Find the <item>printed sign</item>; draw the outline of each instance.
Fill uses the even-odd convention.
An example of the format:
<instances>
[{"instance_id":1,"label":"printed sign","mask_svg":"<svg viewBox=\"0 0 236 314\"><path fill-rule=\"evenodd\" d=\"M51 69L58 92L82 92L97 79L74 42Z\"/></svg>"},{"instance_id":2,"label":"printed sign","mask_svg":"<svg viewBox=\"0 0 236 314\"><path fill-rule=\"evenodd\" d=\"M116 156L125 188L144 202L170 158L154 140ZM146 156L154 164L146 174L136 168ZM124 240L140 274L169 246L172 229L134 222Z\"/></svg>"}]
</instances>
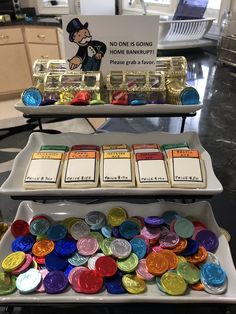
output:
<instances>
[{"instance_id":1,"label":"printed sign","mask_svg":"<svg viewBox=\"0 0 236 314\"><path fill-rule=\"evenodd\" d=\"M136 70L155 71L157 49L159 16L153 16L80 16L68 15L62 17L65 45L66 58L68 62L68 68L71 70L94 71L102 71L104 76L111 70Z\"/></svg>"}]
</instances>

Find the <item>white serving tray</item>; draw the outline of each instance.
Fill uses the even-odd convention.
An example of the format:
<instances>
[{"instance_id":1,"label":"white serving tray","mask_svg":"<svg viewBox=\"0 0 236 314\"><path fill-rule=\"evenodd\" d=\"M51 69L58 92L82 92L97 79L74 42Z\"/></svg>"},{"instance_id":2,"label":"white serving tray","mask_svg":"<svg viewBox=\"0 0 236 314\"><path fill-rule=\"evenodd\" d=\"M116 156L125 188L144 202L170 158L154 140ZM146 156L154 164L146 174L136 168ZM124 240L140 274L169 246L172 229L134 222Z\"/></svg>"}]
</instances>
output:
<instances>
[{"instance_id":1,"label":"white serving tray","mask_svg":"<svg viewBox=\"0 0 236 314\"><path fill-rule=\"evenodd\" d=\"M104 116L115 115L130 115L134 116L143 114L145 116L156 114L187 114L195 112L203 107L203 104L195 105L183 105L161 104L150 104L139 106L128 106L107 104L103 105L74 106L66 105L52 105L35 107L33 106L25 106L22 102L15 104L15 109L25 114L33 115L37 115L41 116L49 114L62 115L71 115L75 114L82 115L88 115L92 114L94 117L97 113L100 117L103 113Z\"/></svg>"},{"instance_id":2,"label":"white serving tray","mask_svg":"<svg viewBox=\"0 0 236 314\"><path fill-rule=\"evenodd\" d=\"M13 196L44 196L45 198L48 196L85 196L89 197L94 196L110 196L141 195L145 196L152 195L209 195L213 195L221 193L223 189L221 184L214 173L210 156L201 145L198 135L192 132L188 132L179 134L173 134L157 132L153 132L140 134L124 133L114 133L91 134L67 133L53 135L41 133L32 133L29 138L28 142L24 149L16 156L10 175L0 188L0 192ZM177 188L101 188L101 187L86 189L48 189L26 190L23 187L23 180L26 169L31 157L32 153L38 151L42 145L66 145L71 146L79 144L93 144L97 145L110 144L119 144L124 143L129 145L143 143L156 143L161 144L178 143L180 142L187 142L191 148L200 150L203 159L205 163L207 178L207 184L206 188L191 189Z\"/></svg>"},{"instance_id":3,"label":"white serving tray","mask_svg":"<svg viewBox=\"0 0 236 314\"><path fill-rule=\"evenodd\" d=\"M146 293L136 295L127 294L117 295L113 295L109 294L105 291L93 295L89 295L76 293L70 288L64 293L57 295L51 295L44 293L21 294L17 291L13 294L5 296L0 296L0 300L1 304L12 303L12 304L21 303L70 303L78 302L83 303L98 303L143 302L153 302L158 303L162 302L175 303L236 303L236 271L233 262L229 246L225 238L221 233L216 221L209 203L205 202L200 202L192 204L165 203L135 204L120 202L111 202L89 205L74 203L65 203L43 204L25 201L21 203L17 212L15 219L23 219L29 222L33 216L41 214L47 215L57 222L71 216L84 217L87 212L94 210L98 210L106 214L110 208L118 206L125 208L129 216L136 215L148 216L149 215L161 215L166 211L172 210L177 212L184 216L190 215L195 217L203 223L219 237L219 246L215 254L219 258L221 265L226 271L228 278L228 288L225 294L219 295L212 295L205 292L194 291L190 289L186 291L185 295L176 297L168 296L158 290L156 284L148 284ZM0 262L10 253L11 244L14 239L9 229L0 243Z\"/></svg>"}]
</instances>

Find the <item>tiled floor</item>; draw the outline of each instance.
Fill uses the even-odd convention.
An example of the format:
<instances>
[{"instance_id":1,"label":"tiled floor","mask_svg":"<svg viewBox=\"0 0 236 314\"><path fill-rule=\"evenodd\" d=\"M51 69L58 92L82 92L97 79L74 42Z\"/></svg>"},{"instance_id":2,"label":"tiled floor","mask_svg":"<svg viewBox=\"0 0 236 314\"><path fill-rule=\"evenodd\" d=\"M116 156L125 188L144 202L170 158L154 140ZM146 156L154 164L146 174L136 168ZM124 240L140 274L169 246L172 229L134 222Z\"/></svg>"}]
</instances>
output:
<instances>
[{"instance_id":1,"label":"tiled floor","mask_svg":"<svg viewBox=\"0 0 236 314\"><path fill-rule=\"evenodd\" d=\"M17 117L21 117L22 115L22 113L21 113L14 108L14 106L19 100L19 98L13 98L15 99L5 100L0 100L0 120L5 119L7 119ZM1 123L1 120L0 122ZM0 126L1 128L1 125Z\"/></svg>"}]
</instances>

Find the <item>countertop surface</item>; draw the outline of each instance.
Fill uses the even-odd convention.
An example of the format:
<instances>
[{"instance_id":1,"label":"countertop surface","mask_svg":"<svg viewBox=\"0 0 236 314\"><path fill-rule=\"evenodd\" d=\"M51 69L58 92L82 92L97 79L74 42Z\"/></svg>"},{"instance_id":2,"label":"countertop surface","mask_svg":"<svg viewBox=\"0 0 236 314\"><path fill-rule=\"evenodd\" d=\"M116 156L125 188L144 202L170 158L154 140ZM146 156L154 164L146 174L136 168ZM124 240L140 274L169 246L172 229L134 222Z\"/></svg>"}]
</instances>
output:
<instances>
[{"instance_id":1,"label":"countertop surface","mask_svg":"<svg viewBox=\"0 0 236 314\"><path fill-rule=\"evenodd\" d=\"M13 26L35 26L47 26L62 27L61 19L60 21L59 19L52 17L35 17L33 18L28 20L22 19L24 20L11 20L11 22L0 23L0 27Z\"/></svg>"}]
</instances>

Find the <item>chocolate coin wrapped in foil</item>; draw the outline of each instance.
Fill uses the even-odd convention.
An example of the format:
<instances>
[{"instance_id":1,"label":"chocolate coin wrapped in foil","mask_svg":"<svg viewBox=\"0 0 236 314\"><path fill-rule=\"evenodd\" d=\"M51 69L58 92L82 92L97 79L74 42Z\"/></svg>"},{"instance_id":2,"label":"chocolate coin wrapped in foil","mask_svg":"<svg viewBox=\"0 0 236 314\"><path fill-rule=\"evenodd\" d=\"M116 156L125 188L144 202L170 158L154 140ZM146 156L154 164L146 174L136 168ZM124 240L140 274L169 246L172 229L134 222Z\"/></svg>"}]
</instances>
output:
<instances>
[{"instance_id":1,"label":"chocolate coin wrapped in foil","mask_svg":"<svg viewBox=\"0 0 236 314\"><path fill-rule=\"evenodd\" d=\"M110 246L112 254L116 257L121 259L124 258L128 257L131 253L132 247L130 243L127 240L123 239L114 239L116 240L112 241L111 246Z\"/></svg>"},{"instance_id":2,"label":"chocolate coin wrapped in foil","mask_svg":"<svg viewBox=\"0 0 236 314\"><path fill-rule=\"evenodd\" d=\"M45 287L45 291L50 294L57 294L62 292L67 288L68 284L68 280L64 272L60 271L50 271L46 276L43 281L44 287Z\"/></svg>"}]
</instances>

